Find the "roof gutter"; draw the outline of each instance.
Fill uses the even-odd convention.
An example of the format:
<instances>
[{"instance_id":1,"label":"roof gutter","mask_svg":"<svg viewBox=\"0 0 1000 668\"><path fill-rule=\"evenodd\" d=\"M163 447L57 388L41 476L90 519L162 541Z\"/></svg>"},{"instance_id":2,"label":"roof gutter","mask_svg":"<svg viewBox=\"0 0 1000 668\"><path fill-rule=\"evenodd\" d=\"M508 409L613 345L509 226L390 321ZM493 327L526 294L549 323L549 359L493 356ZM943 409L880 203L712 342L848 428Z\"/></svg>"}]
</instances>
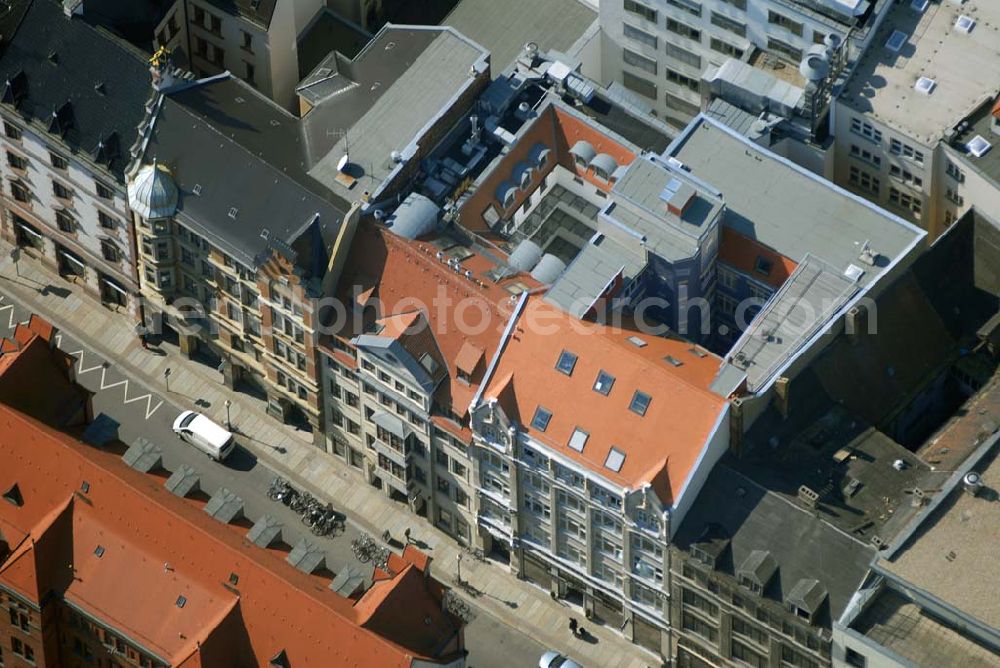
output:
<instances>
[{"instance_id":1,"label":"roof gutter","mask_svg":"<svg viewBox=\"0 0 1000 668\"><path fill-rule=\"evenodd\" d=\"M487 369L483 379L469 407L470 412L477 408L487 385L492 378L507 343L512 335L514 327L523 310L529 295L528 292L523 292L505 328L500 341Z\"/></svg>"}]
</instances>

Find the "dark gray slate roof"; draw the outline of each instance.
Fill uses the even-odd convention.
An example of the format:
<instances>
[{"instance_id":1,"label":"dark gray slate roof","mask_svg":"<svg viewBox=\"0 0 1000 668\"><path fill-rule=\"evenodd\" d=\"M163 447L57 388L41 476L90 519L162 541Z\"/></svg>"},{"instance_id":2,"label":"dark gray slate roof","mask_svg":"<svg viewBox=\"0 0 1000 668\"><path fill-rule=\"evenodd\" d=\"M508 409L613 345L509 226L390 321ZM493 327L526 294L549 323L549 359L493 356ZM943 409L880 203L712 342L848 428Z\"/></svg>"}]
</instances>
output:
<instances>
[{"instance_id":1,"label":"dark gray slate roof","mask_svg":"<svg viewBox=\"0 0 1000 668\"><path fill-rule=\"evenodd\" d=\"M849 537L817 517L773 493L768 492L721 462L713 470L675 537L675 544L682 549L689 549L711 524L716 536L720 531L729 536L729 548L718 561L718 569L732 575L757 551L769 554L777 564L777 570L764 592L764 597L784 603L802 579L816 579L829 593L830 609L819 616L818 623L827 625L840 615L867 571L874 552L873 548Z\"/></svg>"},{"instance_id":2,"label":"dark gray slate roof","mask_svg":"<svg viewBox=\"0 0 1000 668\"><path fill-rule=\"evenodd\" d=\"M80 20L66 18L60 3L49 0L14 0L12 14L0 20L0 32L6 37L0 58L0 83L11 82L3 97L4 106L14 105L21 116L32 120L34 126L61 136L67 148L101 164L116 179L123 182L129 149L136 137L136 127L143 119L144 105L150 94L150 78L144 54L119 39ZM53 111L59 113L59 127L51 126ZM25 14L15 29L11 28L19 11ZM104 152L98 153L98 145L103 142Z\"/></svg>"},{"instance_id":3,"label":"dark gray slate roof","mask_svg":"<svg viewBox=\"0 0 1000 668\"><path fill-rule=\"evenodd\" d=\"M257 266L260 254L278 245L282 252L295 254L299 265L319 277L325 265L324 247L334 238L349 206L314 182L301 168L296 119L236 79L204 82L180 92L167 95L154 126L153 135L144 155L147 163L154 158L169 167L180 192L178 218L249 267Z\"/></svg>"}]
</instances>

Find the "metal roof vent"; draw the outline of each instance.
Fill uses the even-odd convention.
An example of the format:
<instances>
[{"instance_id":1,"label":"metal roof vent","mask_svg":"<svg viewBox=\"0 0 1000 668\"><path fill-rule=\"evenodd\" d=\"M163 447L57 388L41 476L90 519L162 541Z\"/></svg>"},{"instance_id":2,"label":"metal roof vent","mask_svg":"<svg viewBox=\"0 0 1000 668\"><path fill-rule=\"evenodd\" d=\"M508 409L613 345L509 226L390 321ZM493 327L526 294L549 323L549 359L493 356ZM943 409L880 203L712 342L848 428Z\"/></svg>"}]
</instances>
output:
<instances>
[{"instance_id":1,"label":"metal roof vent","mask_svg":"<svg viewBox=\"0 0 1000 668\"><path fill-rule=\"evenodd\" d=\"M965 14L959 16L954 25L955 29L968 35L976 25L976 20Z\"/></svg>"},{"instance_id":2,"label":"metal roof vent","mask_svg":"<svg viewBox=\"0 0 1000 668\"><path fill-rule=\"evenodd\" d=\"M977 496L981 491L983 487L982 476L977 472L971 471L966 473L962 480L963 487L965 491L973 496Z\"/></svg>"},{"instance_id":3,"label":"metal roof vent","mask_svg":"<svg viewBox=\"0 0 1000 668\"><path fill-rule=\"evenodd\" d=\"M270 232L268 228L263 228L260 234L260 238L264 240L268 240L270 236Z\"/></svg>"},{"instance_id":4,"label":"metal roof vent","mask_svg":"<svg viewBox=\"0 0 1000 668\"><path fill-rule=\"evenodd\" d=\"M238 214L238 208L233 207L229 209L227 214L229 218L233 219L237 219L236 218Z\"/></svg>"},{"instance_id":5,"label":"metal roof vent","mask_svg":"<svg viewBox=\"0 0 1000 668\"><path fill-rule=\"evenodd\" d=\"M976 135L973 139L968 142L965 146L969 153L975 157L979 158L982 157L991 149L992 145L985 138L980 135Z\"/></svg>"},{"instance_id":6,"label":"metal roof vent","mask_svg":"<svg viewBox=\"0 0 1000 668\"><path fill-rule=\"evenodd\" d=\"M179 608L183 608L186 604L187 600L185 596L181 595L177 598L176 602L176 606Z\"/></svg>"},{"instance_id":7,"label":"metal roof vent","mask_svg":"<svg viewBox=\"0 0 1000 668\"><path fill-rule=\"evenodd\" d=\"M930 95L936 86L935 80L928 77L920 76L914 86L915 90L925 95Z\"/></svg>"},{"instance_id":8,"label":"metal roof vent","mask_svg":"<svg viewBox=\"0 0 1000 668\"><path fill-rule=\"evenodd\" d=\"M907 34L898 30L894 30L885 44L886 48L895 53L899 52L907 40Z\"/></svg>"},{"instance_id":9,"label":"metal roof vent","mask_svg":"<svg viewBox=\"0 0 1000 668\"><path fill-rule=\"evenodd\" d=\"M202 192L202 188L201 184L195 184L192 189L192 194L199 197Z\"/></svg>"}]
</instances>

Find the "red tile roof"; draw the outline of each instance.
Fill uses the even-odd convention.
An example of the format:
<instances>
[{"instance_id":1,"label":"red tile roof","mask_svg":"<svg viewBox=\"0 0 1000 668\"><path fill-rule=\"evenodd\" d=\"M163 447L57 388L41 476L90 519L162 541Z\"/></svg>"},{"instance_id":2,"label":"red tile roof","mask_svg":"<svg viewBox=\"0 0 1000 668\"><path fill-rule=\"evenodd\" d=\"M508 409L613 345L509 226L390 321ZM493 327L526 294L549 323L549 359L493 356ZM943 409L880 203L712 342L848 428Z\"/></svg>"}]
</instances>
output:
<instances>
[{"instance_id":1,"label":"red tile roof","mask_svg":"<svg viewBox=\"0 0 1000 668\"><path fill-rule=\"evenodd\" d=\"M477 350L488 363L514 308L511 294L504 288L518 281L533 288L539 285L528 276L516 275L497 283L484 275L495 263L478 253L461 260L459 273L436 257L437 248L427 241L406 240L374 225L362 224L355 238L347 265L339 282L338 294L347 302L358 285L374 287L369 302L378 300L384 324L398 322L393 316L406 316L401 322L409 322L418 311L429 325L420 329L431 335L442 358L449 377L439 388L436 398L441 405L450 406L457 415L464 415L485 373L486 363L479 364L469 383L458 378L456 370L469 364ZM408 328L395 325L383 330L384 335L400 336ZM348 327L339 335L349 337L355 333ZM465 277L464 271L472 271L474 281Z\"/></svg>"},{"instance_id":2,"label":"red tile roof","mask_svg":"<svg viewBox=\"0 0 1000 668\"><path fill-rule=\"evenodd\" d=\"M174 665L268 665L270 658L284 649L292 666L410 666L415 658L434 662L454 659L461 648L456 620L441 611L438 586L410 562L404 572L388 577L356 602L328 590L328 579L304 574L287 565L281 552L256 548L244 539L246 528L220 524L201 511L202 502L178 498L164 489L160 479L131 470L114 453L91 448L8 407L0 405L0 491L16 483L23 494L23 506L0 502L0 530L15 549L0 564L0 582L36 601L50 591L108 623ZM409 611L419 610L424 633L416 634ZM232 573L239 577L236 585L226 586Z\"/></svg>"},{"instance_id":3,"label":"red tile roof","mask_svg":"<svg viewBox=\"0 0 1000 668\"><path fill-rule=\"evenodd\" d=\"M0 376L4 376L0 388L0 401L14 407L47 423L62 426L77 417L83 417L82 412L91 394L71 381L71 369L75 359L55 347L51 341L54 330L51 324L36 315L32 315L27 324L21 323L16 326L11 338L3 340L0 346Z\"/></svg>"},{"instance_id":4,"label":"red tile roof","mask_svg":"<svg viewBox=\"0 0 1000 668\"><path fill-rule=\"evenodd\" d=\"M773 249L723 225L719 250L719 261L730 266L762 283L778 288L785 282L797 266L796 262L782 255ZM758 258L770 264L770 271L766 274L758 269Z\"/></svg>"},{"instance_id":5,"label":"red tile roof","mask_svg":"<svg viewBox=\"0 0 1000 668\"><path fill-rule=\"evenodd\" d=\"M663 502L667 504L682 487L725 409L727 401L707 390L720 365L720 359L684 341L643 334L627 327L617 329L576 320L535 296L529 300L505 349L485 397L498 399L508 413L513 410L533 438L618 485L630 489L653 483ZM632 412L629 407L637 390L652 397L644 416ZM540 431L530 424L539 405L553 413L546 430ZM607 397L593 389L599 370L615 377ZM564 350L577 356L570 376L556 369L556 363ZM618 473L604 466L612 446L626 454ZM577 427L590 434L581 453L569 447L568 442ZM643 348L628 341L631 336L642 340ZM669 355L679 366L664 359Z\"/></svg>"}]
</instances>

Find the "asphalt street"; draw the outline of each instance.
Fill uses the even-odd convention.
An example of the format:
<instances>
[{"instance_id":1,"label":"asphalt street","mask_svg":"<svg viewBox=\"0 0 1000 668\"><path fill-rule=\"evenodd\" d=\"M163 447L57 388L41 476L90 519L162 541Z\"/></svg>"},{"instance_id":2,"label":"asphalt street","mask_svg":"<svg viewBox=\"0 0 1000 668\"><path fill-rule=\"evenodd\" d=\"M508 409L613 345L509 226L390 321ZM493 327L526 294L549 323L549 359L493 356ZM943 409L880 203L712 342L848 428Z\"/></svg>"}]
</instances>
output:
<instances>
[{"instance_id":1,"label":"asphalt street","mask_svg":"<svg viewBox=\"0 0 1000 668\"><path fill-rule=\"evenodd\" d=\"M225 463L216 463L175 436L171 428L174 418L185 409L198 410L225 426L226 410L225 405L210 405L196 398L171 391L165 396L150 391L144 384L116 369L113 360L105 360L76 339L71 331L59 330L57 347L77 358L77 381L93 393L94 416L104 414L117 423L117 439L126 445L132 444L137 437L144 437L162 449L163 468L172 472L184 463L199 473L201 491L210 496L224 487L243 499L245 516L251 523L267 512L282 523L282 542L291 547L305 537L326 552L326 569L338 573L347 563L363 569L370 579L371 565L360 564L351 551L351 540L363 533L355 518L348 517L345 533L332 537L316 537L301 523L297 514L280 504L269 500L265 494L270 482L277 474L259 461L251 451L241 445ZM472 603L478 614L466 629L469 668L535 667L545 648L525 635L483 612ZM32 311L0 289L0 338L10 335L18 322L26 321ZM246 436L237 435L238 445L246 441ZM336 499L323 499L332 502L337 509Z\"/></svg>"}]
</instances>

